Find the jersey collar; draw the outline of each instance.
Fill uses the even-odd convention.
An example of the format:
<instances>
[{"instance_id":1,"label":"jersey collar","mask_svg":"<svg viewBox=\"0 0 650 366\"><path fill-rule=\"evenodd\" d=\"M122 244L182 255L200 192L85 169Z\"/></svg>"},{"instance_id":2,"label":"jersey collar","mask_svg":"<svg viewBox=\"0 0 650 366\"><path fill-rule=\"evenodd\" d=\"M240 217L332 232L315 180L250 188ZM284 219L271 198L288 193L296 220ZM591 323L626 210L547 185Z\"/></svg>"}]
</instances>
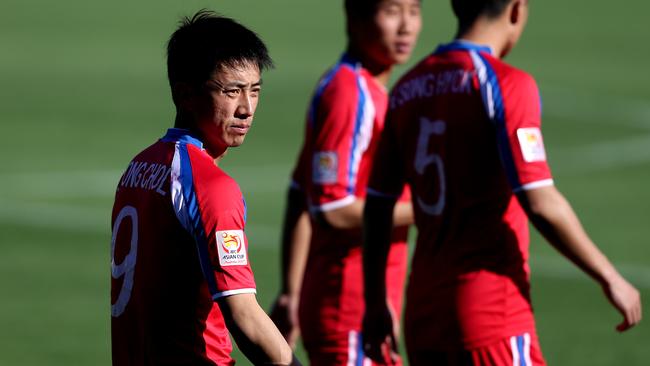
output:
<instances>
[{"instance_id":1,"label":"jersey collar","mask_svg":"<svg viewBox=\"0 0 650 366\"><path fill-rule=\"evenodd\" d=\"M443 44L437 47L435 54L443 53L451 51L468 51L485 52L491 55L494 54L491 47L474 43L466 40L458 39L452 42L447 44Z\"/></svg>"},{"instance_id":2,"label":"jersey collar","mask_svg":"<svg viewBox=\"0 0 650 366\"><path fill-rule=\"evenodd\" d=\"M351 56L347 53L343 53L343 54L340 59L339 64L346 65L353 69L353 70L360 69L361 67L361 62L357 59Z\"/></svg>"},{"instance_id":3,"label":"jersey collar","mask_svg":"<svg viewBox=\"0 0 650 366\"><path fill-rule=\"evenodd\" d=\"M191 144L199 148L199 149L203 149L203 143L197 138L193 136L190 131L186 129L174 128L169 128L166 134L161 139L161 141L166 142L182 142Z\"/></svg>"},{"instance_id":4,"label":"jersey collar","mask_svg":"<svg viewBox=\"0 0 650 366\"><path fill-rule=\"evenodd\" d=\"M359 60L351 56L346 52L341 57L339 61L338 65L345 65L349 67L353 70L359 75L364 76L366 80L371 80L371 82L375 84L378 88L386 93L388 93L386 86L382 84L372 76L372 75L363 65Z\"/></svg>"}]
</instances>

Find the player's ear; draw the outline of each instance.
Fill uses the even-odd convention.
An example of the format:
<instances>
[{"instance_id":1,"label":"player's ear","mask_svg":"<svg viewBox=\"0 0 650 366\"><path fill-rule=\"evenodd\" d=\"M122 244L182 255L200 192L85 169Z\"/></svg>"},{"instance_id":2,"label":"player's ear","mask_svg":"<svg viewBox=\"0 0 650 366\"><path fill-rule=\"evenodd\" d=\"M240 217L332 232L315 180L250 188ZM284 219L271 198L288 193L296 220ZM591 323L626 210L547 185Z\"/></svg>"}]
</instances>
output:
<instances>
[{"instance_id":1,"label":"player's ear","mask_svg":"<svg viewBox=\"0 0 650 366\"><path fill-rule=\"evenodd\" d=\"M513 0L511 5L510 5L508 9L509 13L510 23L513 25L515 25L522 20L522 0Z\"/></svg>"}]
</instances>

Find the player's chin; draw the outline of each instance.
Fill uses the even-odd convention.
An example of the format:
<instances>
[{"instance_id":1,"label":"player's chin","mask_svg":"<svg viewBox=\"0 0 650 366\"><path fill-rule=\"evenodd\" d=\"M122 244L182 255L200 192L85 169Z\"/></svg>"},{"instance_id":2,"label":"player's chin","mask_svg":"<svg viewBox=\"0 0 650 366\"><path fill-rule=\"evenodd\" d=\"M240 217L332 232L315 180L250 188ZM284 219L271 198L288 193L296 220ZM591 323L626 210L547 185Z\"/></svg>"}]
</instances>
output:
<instances>
[{"instance_id":1,"label":"player's chin","mask_svg":"<svg viewBox=\"0 0 650 366\"><path fill-rule=\"evenodd\" d=\"M228 143L228 146L231 147L237 147L242 145L245 139L246 135L237 135L235 136L230 136Z\"/></svg>"},{"instance_id":2,"label":"player's chin","mask_svg":"<svg viewBox=\"0 0 650 366\"><path fill-rule=\"evenodd\" d=\"M412 52L393 52L391 56L392 62L399 65L404 64L410 59L411 53Z\"/></svg>"}]
</instances>

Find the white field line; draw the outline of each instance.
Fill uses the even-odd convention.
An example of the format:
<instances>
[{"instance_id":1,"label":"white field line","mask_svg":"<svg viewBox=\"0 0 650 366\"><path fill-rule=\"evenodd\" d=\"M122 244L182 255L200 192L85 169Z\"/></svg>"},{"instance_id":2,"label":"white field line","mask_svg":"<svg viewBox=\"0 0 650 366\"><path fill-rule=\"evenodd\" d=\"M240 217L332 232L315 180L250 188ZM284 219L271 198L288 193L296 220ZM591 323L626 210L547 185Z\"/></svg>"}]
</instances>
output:
<instances>
[{"instance_id":1,"label":"white field line","mask_svg":"<svg viewBox=\"0 0 650 366\"><path fill-rule=\"evenodd\" d=\"M551 158L549 162L553 171L558 173L558 179L563 175L578 175L582 173L592 172L633 166L650 162L650 134L644 134L644 135L590 144L585 146L580 146L564 148L556 148L550 152ZM555 157L561 164L552 164Z\"/></svg>"},{"instance_id":2,"label":"white field line","mask_svg":"<svg viewBox=\"0 0 650 366\"><path fill-rule=\"evenodd\" d=\"M43 203L19 202L2 200L0 203L0 222L4 223L20 225L35 228L94 233L110 232L111 206L104 209L78 205Z\"/></svg>"},{"instance_id":3,"label":"white field line","mask_svg":"<svg viewBox=\"0 0 650 366\"><path fill-rule=\"evenodd\" d=\"M19 208L13 205L6 205L4 201L0 206L0 221L44 229L104 234L108 243L110 239L110 209L103 210L61 205L43 205L37 204L23 205ZM560 256L544 256L532 254L531 259L532 275L546 278L586 282L592 281L585 274L581 272L567 260ZM247 233L251 247L279 250L280 227L262 224L252 224L247 226ZM634 285L644 289L650 289L650 266L637 264L623 263L614 263L617 267Z\"/></svg>"},{"instance_id":4,"label":"white field line","mask_svg":"<svg viewBox=\"0 0 650 366\"><path fill-rule=\"evenodd\" d=\"M560 119L587 124L591 124L595 121L608 120L613 129L620 125L642 129L650 131L650 100L634 99L595 94L590 94L586 91L577 94L571 90L553 87L545 87L541 90L543 105L543 118L549 115Z\"/></svg>"},{"instance_id":5,"label":"white field line","mask_svg":"<svg viewBox=\"0 0 650 366\"><path fill-rule=\"evenodd\" d=\"M115 188L122 172L118 170L91 170L91 171L4 173L0 174L1 187L0 198L15 200L94 198L111 198L114 194ZM549 152L551 168L560 178L564 175L578 175L584 173L647 164L650 160L650 133L641 135L579 146L557 148ZM245 196L252 194L283 194L287 189L292 166L285 164L271 165L226 167L226 171L239 182Z\"/></svg>"}]
</instances>

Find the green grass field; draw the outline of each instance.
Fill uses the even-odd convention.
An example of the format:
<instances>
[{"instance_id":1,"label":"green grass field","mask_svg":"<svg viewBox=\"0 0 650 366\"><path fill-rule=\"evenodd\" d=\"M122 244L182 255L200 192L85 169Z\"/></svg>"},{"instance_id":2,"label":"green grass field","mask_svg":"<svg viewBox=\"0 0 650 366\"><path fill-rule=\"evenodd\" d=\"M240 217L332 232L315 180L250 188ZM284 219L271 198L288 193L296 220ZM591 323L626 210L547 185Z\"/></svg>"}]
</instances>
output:
<instances>
[{"instance_id":1,"label":"green grass field","mask_svg":"<svg viewBox=\"0 0 650 366\"><path fill-rule=\"evenodd\" d=\"M252 132L243 147L231 151L223 165L240 183L248 202L251 257L258 284L260 303L267 308L277 292L279 227L287 178L301 141L304 114L312 87L325 68L335 62L345 45L340 1L293 0L183 1L33 1L3 0L0 10L0 120L3 137L0 156L0 365L110 365L109 265L110 213L116 181L131 157L160 136L172 124L173 111L165 76L164 45L180 17L205 6L233 17L256 30L267 42L278 67L265 75L264 90ZM647 15L650 7L646 1L632 0L621 6L603 0L533 1L529 26L520 45L507 61L532 73L538 79L544 102L545 138L557 185L568 196L592 237L629 278L650 299L650 87ZM613 330L619 318L603 297L599 288L574 269L536 235L531 245L534 301L543 350L550 365L647 365L650 361L650 328L647 321L628 333L620 335ZM421 58L455 33L449 2L425 0L423 5L424 27L413 61Z\"/></svg>"}]
</instances>

